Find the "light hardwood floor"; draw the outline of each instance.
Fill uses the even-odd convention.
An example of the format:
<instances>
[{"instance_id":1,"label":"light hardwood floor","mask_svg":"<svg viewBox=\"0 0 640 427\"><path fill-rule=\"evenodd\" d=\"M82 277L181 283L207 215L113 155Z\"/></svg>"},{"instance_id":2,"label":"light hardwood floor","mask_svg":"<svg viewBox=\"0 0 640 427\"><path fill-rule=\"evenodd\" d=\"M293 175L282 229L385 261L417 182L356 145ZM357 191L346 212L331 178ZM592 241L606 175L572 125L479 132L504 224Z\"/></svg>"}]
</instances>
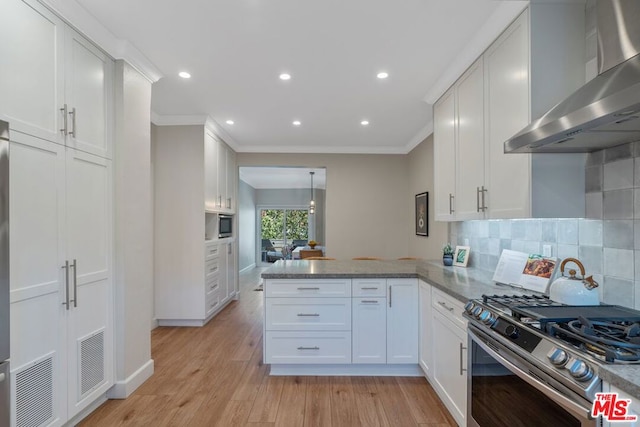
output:
<instances>
[{"instance_id":1,"label":"light hardwood floor","mask_svg":"<svg viewBox=\"0 0 640 427\"><path fill-rule=\"evenodd\" d=\"M91 426L248 426L252 427L271 426L293 427L298 426L364 427L375 426L405 427L412 426L455 426L455 423L425 378L385 377L272 377L268 375L268 365L262 364L262 292L253 290L258 286L261 269L255 269L240 276L240 301L234 301L203 328L158 327L151 332L152 354L155 364L155 374L126 400L111 400L103 404L79 425L86 427Z\"/></svg>"}]
</instances>

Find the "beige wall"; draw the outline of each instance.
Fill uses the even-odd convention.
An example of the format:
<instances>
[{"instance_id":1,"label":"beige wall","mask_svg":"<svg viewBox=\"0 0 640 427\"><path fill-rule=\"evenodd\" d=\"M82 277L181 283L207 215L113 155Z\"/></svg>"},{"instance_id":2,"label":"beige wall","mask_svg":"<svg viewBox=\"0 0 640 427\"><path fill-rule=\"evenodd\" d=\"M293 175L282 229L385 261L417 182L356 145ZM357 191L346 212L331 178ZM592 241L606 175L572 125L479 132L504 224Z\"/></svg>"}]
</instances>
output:
<instances>
[{"instance_id":1,"label":"beige wall","mask_svg":"<svg viewBox=\"0 0 640 427\"><path fill-rule=\"evenodd\" d=\"M428 215L429 219L428 228L428 237L419 236L415 235L415 227L413 219L410 223L408 250L410 255L428 259L436 259L441 257L441 248L448 238L448 223L434 221L434 187L433 164L434 160L433 151L433 136L431 135L412 150L408 155L409 193L407 210L414 211L415 195L427 191L429 204Z\"/></svg>"},{"instance_id":2,"label":"beige wall","mask_svg":"<svg viewBox=\"0 0 640 427\"><path fill-rule=\"evenodd\" d=\"M327 173L326 209L326 243L328 256L346 260L355 256L377 256L385 258L395 258L403 256L440 257L440 247L447 234L446 226L436 227L431 221L430 228L435 233L435 237L416 237L414 227L414 197L416 193L433 190L432 166L433 162L432 145L430 138L427 143L422 143L408 155L303 154L238 153L238 166L287 166L326 167Z\"/></svg>"}]
</instances>

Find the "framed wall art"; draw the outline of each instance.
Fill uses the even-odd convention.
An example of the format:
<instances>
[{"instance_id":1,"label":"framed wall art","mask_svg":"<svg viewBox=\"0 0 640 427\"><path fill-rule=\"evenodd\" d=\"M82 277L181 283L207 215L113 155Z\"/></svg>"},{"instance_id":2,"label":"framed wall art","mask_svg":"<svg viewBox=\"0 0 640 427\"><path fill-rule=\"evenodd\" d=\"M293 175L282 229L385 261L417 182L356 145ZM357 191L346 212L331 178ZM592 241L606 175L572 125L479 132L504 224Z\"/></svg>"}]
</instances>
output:
<instances>
[{"instance_id":1,"label":"framed wall art","mask_svg":"<svg viewBox=\"0 0 640 427\"><path fill-rule=\"evenodd\" d=\"M428 236L428 192L424 192L416 195L415 198L415 234L421 236Z\"/></svg>"},{"instance_id":2,"label":"framed wall art","mask_svg":"<svg viewBox=\"0 0 640 427\"><path fill-rule=\"evenodd\" d=\"M456 246L455 252L454 254L453 265L456 266L466 267L469 259L470 246Z\"/></svg>"}]
</instances>

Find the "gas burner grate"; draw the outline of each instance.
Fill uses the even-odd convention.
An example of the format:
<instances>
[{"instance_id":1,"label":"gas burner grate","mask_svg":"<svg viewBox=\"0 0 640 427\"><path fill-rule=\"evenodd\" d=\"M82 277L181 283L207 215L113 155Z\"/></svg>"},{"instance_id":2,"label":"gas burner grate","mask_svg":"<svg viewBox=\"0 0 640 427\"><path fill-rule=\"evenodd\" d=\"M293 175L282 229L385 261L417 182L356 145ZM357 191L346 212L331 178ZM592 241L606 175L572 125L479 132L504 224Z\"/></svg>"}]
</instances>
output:
<instances>
[{"instance_id":1,"label":"gas burner grate","mask_svg":"<svg viewBox=\"0 0 640 427\"><path fill-rule=\"evenodd\" d=\"M541 307L552 306L560 306L563 304L550 300L546 295L535 295L531 294L521 295L500 295L496 294L494 295L483 295L483 302L496 304L507 308L511 308L519 306Z\"/></svg>"}]
</instances>

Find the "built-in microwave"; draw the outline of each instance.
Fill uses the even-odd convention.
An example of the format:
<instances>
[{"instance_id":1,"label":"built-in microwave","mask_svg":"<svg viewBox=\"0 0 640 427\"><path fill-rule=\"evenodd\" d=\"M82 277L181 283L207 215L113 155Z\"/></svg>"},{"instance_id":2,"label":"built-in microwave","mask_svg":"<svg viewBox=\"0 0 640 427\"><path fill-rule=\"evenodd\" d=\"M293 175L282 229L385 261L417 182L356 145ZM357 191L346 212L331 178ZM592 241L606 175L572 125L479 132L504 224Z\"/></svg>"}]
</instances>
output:
<instances>
[{"instance_id":1,"label":"built-in microwave","mask_svg":"<svg viewBox=\"0 0 640 427\"><path fill-rule=\"evenodd\" d=\"M219 238L223 238L232 237L233 233L233 216L229 215L219 215L219 219L218 236Z\"/></svg>"}]
</instances>

